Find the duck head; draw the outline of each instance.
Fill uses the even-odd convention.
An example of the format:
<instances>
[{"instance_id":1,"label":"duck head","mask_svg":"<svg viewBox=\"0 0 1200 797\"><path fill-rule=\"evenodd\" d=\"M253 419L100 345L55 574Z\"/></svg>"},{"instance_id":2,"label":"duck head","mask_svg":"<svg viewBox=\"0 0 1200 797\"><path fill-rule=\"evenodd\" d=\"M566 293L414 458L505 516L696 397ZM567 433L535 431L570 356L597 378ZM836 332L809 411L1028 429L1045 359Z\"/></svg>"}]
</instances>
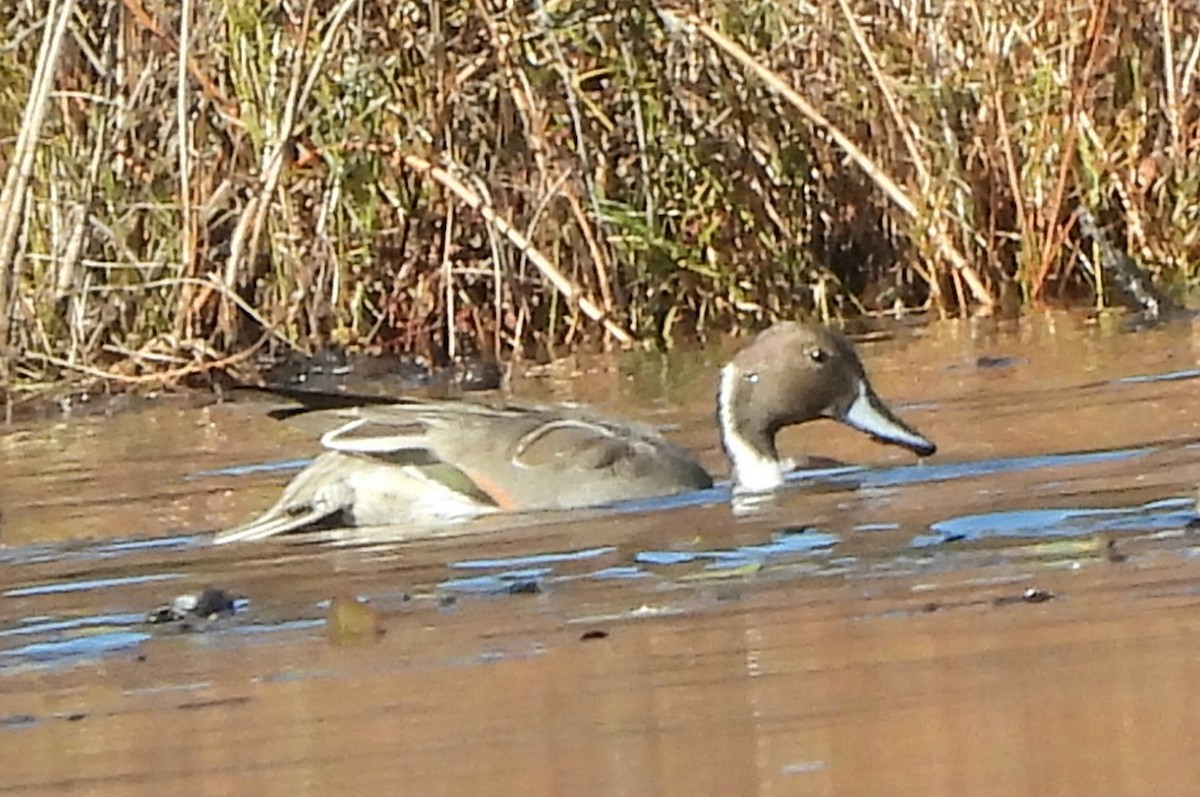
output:
<instances>
[{"instance_id":1,"label":"duck head","mask_svg":"<svg viewBox=\"0 0 1200 797\"><path fill-rule=\"evenodd\" d=\"M924 457L936 452L935 444L898 418L876 394L851 343L841 335L823 327L783 321L764 331L722 368L718 398L718 413L723 445L731 461L734 490L754 492L772 490L782 484L786 472L794 467L794 462L779 459L775 439L781 428L823 418L832 418L866 433L880 442L903 446Z\"/></svg>"}]
</instances>

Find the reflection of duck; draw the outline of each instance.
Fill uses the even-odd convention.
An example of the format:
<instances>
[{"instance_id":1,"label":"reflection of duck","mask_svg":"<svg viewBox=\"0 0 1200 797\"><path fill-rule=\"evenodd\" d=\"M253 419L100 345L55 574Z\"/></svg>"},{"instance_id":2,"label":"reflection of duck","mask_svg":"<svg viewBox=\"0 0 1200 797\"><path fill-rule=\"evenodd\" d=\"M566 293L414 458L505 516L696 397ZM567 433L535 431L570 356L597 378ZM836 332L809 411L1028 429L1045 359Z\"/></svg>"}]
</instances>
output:
<instances>
[{"instance_id":1,"label":"reflection of duck","mask_svg":"<svg viewBox=\"0 0 1200 797\"><path fill-rule=\"evenodd\" d=\"M356 526L442 521L500 510L538 510L574 508L709 488L712 477L688 454L648 429L594 417L573 408L497 407L473 403L400 399L391 403L342 409L295 412L332 428L320 439L326 450L288 485L279 501L257 520L217 535L215 543L259 539L322 522ZM935 445L896 417L876 395L850 342L827 328L782 322L760 334L722 369L718 397L718 418L724 448L731 460L734 489L743 492L764 492L780 486L793 461L779 458L774 439L781 428L825 417L837 419L883 442L904 446L923 456L934 453Z\"/></svg>"}]
</instances>

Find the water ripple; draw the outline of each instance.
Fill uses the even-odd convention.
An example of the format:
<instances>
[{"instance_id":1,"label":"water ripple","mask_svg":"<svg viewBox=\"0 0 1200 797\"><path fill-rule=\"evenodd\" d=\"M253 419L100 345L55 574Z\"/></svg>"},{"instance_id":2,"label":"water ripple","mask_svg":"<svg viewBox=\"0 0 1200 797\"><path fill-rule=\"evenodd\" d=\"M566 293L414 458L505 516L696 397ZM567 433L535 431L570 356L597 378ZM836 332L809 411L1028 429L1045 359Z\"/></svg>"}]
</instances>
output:
<instances>
[{"instance_id":1,"label":"water ripple","mask_svg":"<svg viewBox=\"0 0 1200 797\"><path fill-rule=\"evenodd\" d=\"M931 534L914 536L911 545L918 548L959 541L975 541L990 538L1044 538L1081 536L1103 532L1156 531L1184 527L1195 517L1194 502L1191 498L1171 498L1152 502L1138 506L1091 509L1025 509L959 516L930 525Z\"/></svg>"}]
</instances>

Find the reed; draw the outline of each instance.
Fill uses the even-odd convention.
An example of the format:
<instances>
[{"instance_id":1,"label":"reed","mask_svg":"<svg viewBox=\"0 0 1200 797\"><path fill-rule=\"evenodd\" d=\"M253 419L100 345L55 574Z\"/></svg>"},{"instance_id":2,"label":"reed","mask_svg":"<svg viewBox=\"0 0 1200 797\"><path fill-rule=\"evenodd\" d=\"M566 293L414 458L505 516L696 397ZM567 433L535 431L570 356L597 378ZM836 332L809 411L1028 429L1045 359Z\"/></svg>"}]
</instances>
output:
<instances>
[{"instance_id":1,"label":"reed","mask_svg":"<svg viewBox=\"0 0 1200 797\"><path fill-rule=\"evenodd\" d=\"M827 4L586 2L372 4L347 0L282 5L243 0L204 3L151 0L35 0L7 4L0 50L0 357L8 385L37 384L73 375L147 384L176 382L239 366L265 347L309 348L332 341L371 349L507 352L590 341L669 343L679 335L759 325L776 316L1008 312L1039 303L1105 300L1092 246L1079 229L1077 209L1085 208L1129 259L1177 299L1200 284L1200 20L1194 5L1168 0L1137 4L844 0Z\"/></svg>"}]
</instances>

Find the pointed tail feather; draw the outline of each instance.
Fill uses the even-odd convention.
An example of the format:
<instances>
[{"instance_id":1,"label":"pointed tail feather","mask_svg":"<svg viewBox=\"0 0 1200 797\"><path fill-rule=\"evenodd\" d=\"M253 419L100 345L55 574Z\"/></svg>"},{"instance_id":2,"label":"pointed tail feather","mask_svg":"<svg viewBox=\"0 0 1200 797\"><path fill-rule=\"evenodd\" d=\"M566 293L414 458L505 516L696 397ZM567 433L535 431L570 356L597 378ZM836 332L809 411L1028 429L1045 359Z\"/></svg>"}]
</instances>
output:
<instances>
[{"instance_id":1,"label":"pointed tail feather","mask_svg":"<svg viewBox=\"0 0 1200 797\"><path fill-rule=\"evenodd\" d=\"M237 542L256 541L298 530L323 520L335 511L328 508L320 508L310 505L299 512L291 510L287 507L276 506L251 522L216 534L212 541L212 545L222 545Z\"/></svg>"}]
</instances>

